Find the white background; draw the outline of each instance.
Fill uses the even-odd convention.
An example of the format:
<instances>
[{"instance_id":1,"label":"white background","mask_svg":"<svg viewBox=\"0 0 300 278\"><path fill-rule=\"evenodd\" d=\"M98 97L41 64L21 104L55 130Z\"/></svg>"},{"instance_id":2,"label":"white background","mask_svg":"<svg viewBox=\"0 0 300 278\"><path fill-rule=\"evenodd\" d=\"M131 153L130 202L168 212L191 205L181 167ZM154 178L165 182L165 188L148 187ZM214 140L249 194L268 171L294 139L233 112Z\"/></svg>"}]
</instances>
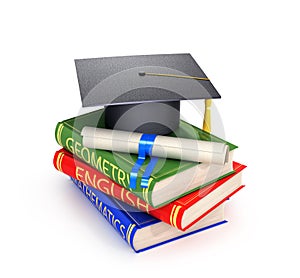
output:
<instances>
[{"instance_id":1,"label":"white background","mask_svg":"<svg viewBox=\"0 0 300 278\"><path fill-rule=\"evenodd\" d=\"M0 5L0 43L1 133L0 256L0 277L76 277L133 276L154 277L163 272L169 276L182 277L194 275L200 277L254 277L258 275L299 277L299 183L299 60L299 8L296 1L100 1L2 1ZM65 176L57 172L52 165L53 154L59 148L54 137L54 128L58 121L77 115L81 105L74 63L74 58L83 58L141 54L177 53L190 52L222 95L222 99L214 102L225 128L226 139L238 145L234 158L248 166L244 174L245 189L232 198L226 209L226 217L230 222L218 228L136 255L122 240L91 205L69 183Z\"/></svg>"}]
</instances>

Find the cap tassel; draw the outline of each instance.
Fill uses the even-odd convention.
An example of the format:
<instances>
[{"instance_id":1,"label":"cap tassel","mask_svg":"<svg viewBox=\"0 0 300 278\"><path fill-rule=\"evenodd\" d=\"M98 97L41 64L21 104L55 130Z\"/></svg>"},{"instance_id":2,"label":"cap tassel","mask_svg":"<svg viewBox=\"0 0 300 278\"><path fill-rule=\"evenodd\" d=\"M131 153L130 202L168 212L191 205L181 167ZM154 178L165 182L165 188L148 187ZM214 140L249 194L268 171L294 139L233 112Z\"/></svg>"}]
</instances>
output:
<instances>
[{"instance_id":1,"label":"cap tassel","mask_svg":"<svg viewBox=\"0 0 300 278\"><path fill-rule=\"evenodd\" d=\"M157 73L143 72L139 72L139 76L146 76L144 75L152 76L156 76L169 77L182 78L191 79L200 80L209 81L209 78L203 77L187 76L183 75L167 74Z\"/></svg>"},{"instance_id":2,"label":"cap tassel","mask_svg":"<svg viewBox=\"0 0 300 278\"><path fill-rule=\"evenodd\" d=\"M210 99L205 99L205 110L203 122L203 130L209 133L211 133L211 108L212 100Z\"/></svg>"}]
</instances>

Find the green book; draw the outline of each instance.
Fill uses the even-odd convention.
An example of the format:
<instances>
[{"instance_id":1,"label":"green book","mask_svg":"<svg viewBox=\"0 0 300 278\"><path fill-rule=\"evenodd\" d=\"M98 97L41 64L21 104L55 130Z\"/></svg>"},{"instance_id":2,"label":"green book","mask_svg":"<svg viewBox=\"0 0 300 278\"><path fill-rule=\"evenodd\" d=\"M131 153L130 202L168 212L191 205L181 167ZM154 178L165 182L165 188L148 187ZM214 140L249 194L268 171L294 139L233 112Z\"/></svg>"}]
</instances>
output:
<instances>
[{"instance_id":1,"label":"green book","mask_svg":"<svg viewBox=\"0 0 300 278\"><path fill-rule=\"evenodd\" d=\"M136 189L129 188L130 178L130 173L137 159L137 155L96 149L87 148L82 145L81 129L86 126L99 127L104 127L104 116L103 109L68 119L58 123L55 132L55 136L58 143L64 148L72 153L80 159L103 173L116 183L124 187L145 201L153 207L160 207L174 200L226 176L233 173L232 160L233 150L238 147L181 120L178 130L170 135L178 137L226 143L229 147L229 161L223 165L198 163L171 159L167 159L159 158L149 180L148 187L143 189L140 185L142 176L150 160L148 157L144 164L139 170ZM87 177L89 180L93 177Z\"/></svg>"}]
</instances>

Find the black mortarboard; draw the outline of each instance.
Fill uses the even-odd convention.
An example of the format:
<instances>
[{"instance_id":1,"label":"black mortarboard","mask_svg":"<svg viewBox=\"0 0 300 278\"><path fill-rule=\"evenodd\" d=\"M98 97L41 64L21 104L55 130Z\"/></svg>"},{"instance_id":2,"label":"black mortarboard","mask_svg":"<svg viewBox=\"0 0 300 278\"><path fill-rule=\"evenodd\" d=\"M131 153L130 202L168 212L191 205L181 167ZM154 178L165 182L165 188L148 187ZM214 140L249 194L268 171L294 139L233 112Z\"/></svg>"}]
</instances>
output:
<instances>
[{"instance_id":1,"label":"black mortarboard","mask_svg":"<svg viewBox=\"0 0 300 278\"><path fill-rule=\"evenodd\" d=\"M180 115L180 100L221 98L212 84L199 66L190 54L165 54L163 55L150 55L79 59L75 60L76 68L83 107L100 105L105 107L105 122L107 128L132 131L136 131L144 133L167 134L174 130L178 127Z\"/></svg>"}]
</instances>

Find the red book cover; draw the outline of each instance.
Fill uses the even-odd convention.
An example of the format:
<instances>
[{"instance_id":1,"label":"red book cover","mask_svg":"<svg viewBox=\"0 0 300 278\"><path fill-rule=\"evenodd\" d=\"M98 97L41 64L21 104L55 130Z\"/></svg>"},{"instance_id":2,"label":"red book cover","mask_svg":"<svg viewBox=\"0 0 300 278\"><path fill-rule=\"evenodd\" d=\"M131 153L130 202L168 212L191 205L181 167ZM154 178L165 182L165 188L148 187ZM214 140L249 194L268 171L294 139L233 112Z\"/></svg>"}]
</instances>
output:
<instances>
[{"instance_id":1,"label":"red book cover","mask_svg":"<svg viewBox=\"0 0 300 278\"><path fill-rule=\"evenodd\" d=\"M159 208L154 208L131 192L123 187L117 184L99 171L83 162L75 158L72 154L65 150L61 149L55 153L53 162L56 169L90 186L141 210L146 212L159 219L183 231L190 227L242 188L241 181L241 172L247 166L234 162L233 166L235 173L224 178L201 189L195 191L168 204Z\"/></svg>"}]
</instances>

